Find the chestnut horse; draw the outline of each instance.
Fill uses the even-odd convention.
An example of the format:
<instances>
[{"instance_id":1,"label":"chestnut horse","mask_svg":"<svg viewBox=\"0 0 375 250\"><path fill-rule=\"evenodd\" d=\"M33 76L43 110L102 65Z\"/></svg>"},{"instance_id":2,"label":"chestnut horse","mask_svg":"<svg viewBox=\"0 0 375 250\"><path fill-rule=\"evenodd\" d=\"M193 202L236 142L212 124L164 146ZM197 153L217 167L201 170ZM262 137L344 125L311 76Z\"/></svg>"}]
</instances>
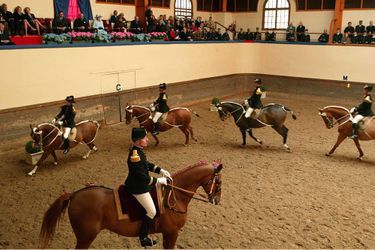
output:
<instances>
[{"instance_id":1,"label":"chestnut horse","mask_svg":"<svg viewBox=\"0 0 375 250\"><path fill-rule=\"evenodd\" d=\"M37 144L42 148L44 152L42 156L33 169L33 170L28 173L29 177L35 174L38 168L49 155L52 154L54 161L54 165L57 165L57 158L54 150L63 150L63 144L62 131L58 127L51 123L42 123L35 127L30 126L31 130L31 136L35 144ZM74 147L79 144L86 144L89 148L88 153L83 156L82 155L83 159L87 159L92 151L96 152L97 148L94 144L100 125L97 121L83 121L76 124L77 133L76 137L74 141L70 141L70 148Z\"/></svg>"},{"instance_id":2,"label":"chestnut horse","mask_svg":"<svg viewBox=\"0 0 375 250\"><path fill-rule=\"evenodd\" d=\"M141 224L141 221L131 221L127 219L119 221L115 204L113 190L109 188L97 186L89 186L71 194L67 193L62 194L50 207L45 213L40 234L41 243L43 248L47 246L52 239L57 225L65 210L68 209L69 219L77 240L76 249L88 248L97 236L101 230L106 229L121 235L129 237L134 237L138 236ZM155 219L154 228L153 233L162 233L163 237L163 247L170 249L175 247L179 231L183 227L187 220L187 208L192 198L198 199L193 194L198 194L205 197L204 201L214 204L219 204L221 197L221 176L222 164L214 162L212 165L205 162L200 162L196 164L185 168L173 174L173 185L169 184L164 190L164 198L163 203L165 207L165 212ZM195 191L202 186L206 194L200 194Z\"/></svg>"},{"instance_id":3,"label":"chestnut horse","mask_svg":"<svg viewBox=\"0 0 375 250\"><path fill-rule=\"evenodd\" d=\"M169 111L165 120L160 122L159 131L162 132L166 131L174 127L179 128L185 135L185 145L189 143L189 134L191 134L191 138L195 141L197 141L193 134L193 129L190 124L191 120L191 113L199 117L199 115L193 111L187 108L174 108ZM146 107L135 105L130 105L125 108L126 120L126 124L131 124L132 119L136 118L138 120L140 127L144 127L148 132L152 132L153 126L153 122L150 117L152 113L150 109ZM156 147L159 143L159 140L156 135L152 135L156 141Z\"/></svg>"},{"instance_id":4,"label":"chestnut horse","mask_svg":"<svg viewBox=\"0 0 375 250\"><path fill-rule=\"evenodd\" d=\"M243 141L241 145L243 148L246 144L246 132L248 132L251 138L260 144L263 142L254 136L252 130L254 128L259 128L267 126L272 128L283 137L283 146L289 151L291 150L287 144L288 128L284 124L289 111L295 121L296 117L293 111L287 107L279 104L272 103L265 106L261 109L260 113L257 118L245 118L245 107L239 103L228 101L220 102L216 104L218 110L219 116L222 121L226 120L230 114L234 119L235 123L240 130L242 135Z\"/></svg>"},{"instance_id":5,"label":"chestnut horse","mask_svg":"<svg viewBox=\"0 0 375 250\"><path fill-rule=\"evenodd\" d=\"M352 116L350 112L347 108L339 106L328 106L321 109L319 109L319 114L322 118L327 128L329 129L333 128L338 123L338 130L339 134L336 142L332 149L325 156L330 156L343 141L348 137L352 136L352 124L350 120ZM371 119L366 125L366 127L363 131L361 128L358 132L358 137L353 140L359 152L359 156L358 159L361 160L364 154L359 144L359 140L371 140L375 139L375 119Z\"/></svg>"}]
</instances>

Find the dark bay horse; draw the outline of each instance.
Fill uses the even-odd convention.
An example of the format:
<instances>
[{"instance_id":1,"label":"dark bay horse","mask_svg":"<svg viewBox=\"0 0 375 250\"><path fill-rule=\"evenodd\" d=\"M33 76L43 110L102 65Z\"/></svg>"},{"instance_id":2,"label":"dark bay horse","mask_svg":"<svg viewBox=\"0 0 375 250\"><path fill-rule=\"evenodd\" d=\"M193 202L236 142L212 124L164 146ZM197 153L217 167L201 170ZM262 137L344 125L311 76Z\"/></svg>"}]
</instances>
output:
<instances>
[{"instance_id":1,"label":"dark bay horse","mask_svg":"<svg viewBox=\"0 0 375 250\"><path fill-rule=\"evenodd\" d=\"M347 108L339 106L328 106L321 109L319 109L319 114L322 118L327 128L329 129L333 128L338 123L338 130L339 134L336 142L332 149L325 156L330 156L343 141L348 137L352 136L352 124L350 120L351 116L350 112ZM358 132L358 137L353 140L359 152L359 156L358 159L361 160L364 154L359 144L359 140L371 140L375 139L375 119L371 119L367 124L364 130L360 129Z\"/></svg>"},{"instance_id":2,"label":"dark bay horse","mask_svg":"<svg viewBox=\"0 0 375 250\"><path fill-rule=\"evenodd\" d=\"M76 249L88 248L97 236L101 230L106 229L123 236L134 237L138 236L142 221L118 220L117 212L114 200L113 190L109 188L96 186L89 186L71 194L67 193L62 194L50 207L45 213L40 235L43 249L52 239L57 225L65 210L68 209L69 219L77 240ZM165 194L163 203L165 207L165 212L155 219L154 229L153 233L162 233L163 237L163 247L169 249L175 248L179 230L183 227L187 220L187 209L190 202L199 187L203 187L206 194L199 194L205 197L205 201L215 204L219 204L221 197L221 176L222 164L217 163L209 164L202 162L196 164L183 169L173 174L173 185L170 185L164 189Z\"/></svg>"},{"instance_id":3,"label":"dark bay horse","mask_svg":"<svg viewBox=\"0 0 375 250\"><path fill-rule=\"evenodd\" d=\"M62 131L58 127L51 123L42 123L35 127L30 126L31 130L31 136L35 144L37 144L42 148L44 152L42 156L33 169L33 170L28 173L30 176L36 173L37 169L50 154L52 154L54 161L54 165L57 165L57 158L54 150L63 150L63 144ZM77 133L76 137L74 141L70 141L70 148L74 147L79 144L86 144L89 148L88 153L83 156L82 155L83 159L87 159L92 151L96 152L97 148L94 143L100 126L97 121L83 121L76 124Z\"/></svg>"},{"instance_id":4,"label":"dark bay horse","mask_svg":"<svg viewBox=\"0 0 375 250\"><path fill-rule=\"evenodd\" d=\"M187 108L174 108L169 111L165 120L160 122L159 131L163 132L175 127L180 129L184 134L186 139L185 141L185 145L189 143L189 133L194 141L197 141L193 133L193 129L190 124L191 122L191 115L193 114L199 117L199 115L193 111ZM151 110L146 107L135 105L130 105L125 108L126 120L126 124L130 124L133 118L137 119L139 123L140 127L144 127L148 132L152 132L153 126L153 122L150 117L151 117ZM159 143L159 140L156 135L152 135L156 141L156 147Z\"/></svg>"},{"instance_id":5,"label":"dark bay horse","mask_svg":"<svg viewBox=\"0 0 375 250\"><path fill-rule=\"evenodd\" d=\"M260 144L262 144L262 141L253 136L252 128L259 128L267 126L271 127L278 133L283 137L283 144L285 148L289 151L290 149L287 143L288 128L284 124L289 111L292 115L293 119L297 119L293 111L287 107L279 104L268 104L262 108L259 115L256 119L252 118L245 118L244 114L246 111L243 105L235 102L227 101L225 102L221 102L216 105L218 109L219 116L222 121L226 119L231 115L234 119L235 123L240 130L242 135L243 141L242 146L246 146L246 132L247 130L251 138L252 138Z\"/></svg>"}]
</instances>

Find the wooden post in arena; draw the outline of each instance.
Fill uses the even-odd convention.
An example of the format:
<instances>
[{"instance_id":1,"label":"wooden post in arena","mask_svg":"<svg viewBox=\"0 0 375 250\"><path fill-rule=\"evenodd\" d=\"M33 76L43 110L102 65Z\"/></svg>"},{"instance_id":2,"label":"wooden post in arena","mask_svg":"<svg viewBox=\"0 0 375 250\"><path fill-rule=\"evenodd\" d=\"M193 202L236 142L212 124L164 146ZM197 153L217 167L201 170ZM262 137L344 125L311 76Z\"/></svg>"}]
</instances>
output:
<instances>
[{"instance_id":1,"label":"wooden post in arena","mask_svg":"<svg viewBox=\"0 0 375 250\"><path fill-rule=\"evenodd\" d=\"M226 11L227 7L227 0L223 0L222 5L222 11Z\"/></svg>"},{"instance_id":2,"label":"wooden post in arena","mask_svg":"<svg viewBox=\"0 0 375 250\"><path fill-rule=\"evenodd\" d=\"M334 16L331 22L330 29L330 33L328 45L333 43L333 36L338 28L342 29L342 20L343 12L345 4L345 0L336 0Z\"/></svg>"},{"instance_id":3,"label":"wooden post in arena","mask_svg":"<svg viewBox=\"0 0 375 250\"><path fill-rule=\"evenodd\" d=\"M145 33L147 29L146 24L145 12L149 4L149 0L137 0L135 1L136 5L136 16L139 16L139 18L141 25L144 30Z\"/></svg>"}]
</instances>

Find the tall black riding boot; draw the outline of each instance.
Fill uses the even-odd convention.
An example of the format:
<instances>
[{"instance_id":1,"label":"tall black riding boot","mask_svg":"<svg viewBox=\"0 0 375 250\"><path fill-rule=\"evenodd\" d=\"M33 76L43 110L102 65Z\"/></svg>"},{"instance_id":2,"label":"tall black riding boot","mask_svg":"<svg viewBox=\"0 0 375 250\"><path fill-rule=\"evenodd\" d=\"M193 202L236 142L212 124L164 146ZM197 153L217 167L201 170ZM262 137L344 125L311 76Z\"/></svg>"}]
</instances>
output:
<instances>
[{"instance_id":1,"label":"tall black riding boot","mask_svg":"<svg viewBox=\"0 0 375 250\"><path fill-rule=\"evenodd\" d=\"M151 246L155 245L157 242L149 238L148 235L153 223L153 219L149 218L147 215L142 222L142 223L139 236L140 242L142 247Z\"/></svg>"},{"instance_id":2,"label":"tall black riding boot","mask_svg":"<svg viewBox=\"0 0 375 250\"><path fill-rule=\"evenodd\" d=\"M63 149L64 148L63 154L67 154L69 151L69 145L70 147L69 143L69 139L64 139Z\"/></svg>"},{"instance_id":3,"label":"tall black riding boot","mask_svg":"<svg viewBox=\"0 0 375 250\"><path fill-rule=\"evenodd\" d=\"M152 134L154 135L158 135L159 133L159 122L155 123L153 125L153 130Z\"/></svg>"},{"instance_id":4,"label":"tall black riding boot","mask_svg":"<svg viewBox=\"0 0 375 250\"><path fill-rule=\"evenodd\" d=\"M358 123L354 123L352 124L353 130L351 138L354 139L358 137L358 131L359 127Z\"/></svg>"}]
</instances>

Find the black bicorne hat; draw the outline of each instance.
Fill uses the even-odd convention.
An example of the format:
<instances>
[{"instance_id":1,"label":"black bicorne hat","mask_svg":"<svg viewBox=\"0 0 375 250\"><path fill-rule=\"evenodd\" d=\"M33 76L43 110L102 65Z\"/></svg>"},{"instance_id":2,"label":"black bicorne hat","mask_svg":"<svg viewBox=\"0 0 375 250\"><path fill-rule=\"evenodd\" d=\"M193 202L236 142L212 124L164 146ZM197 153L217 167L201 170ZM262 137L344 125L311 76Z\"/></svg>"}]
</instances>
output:
<instances>
[{"instance_id":1,"label":"black bicorne hat","mask_svg":"<svg viewBox=\"0 0 375 250\"><path fill-rule=\"evenodd\" d=\"M159 88L164 89L166 89L167 88L166 83L161 83L160 85L159 83Z\"/></svg>"},{"instance_id":2,"label":"black bicorne hat","mask_svg":"<svg viewBox=\"0 0 375 250\"><path fill-rule=\"evenodd\" d=\"M363 88L367 90L369 92L371 92L373 90L373 86L365 85Z\"/></svg>"},{"instance_id":3,"label":"black bicorne hat","mask_svg":"<svg viewBox=\"0 0 375 250\"><path fill-rule=\"evenodd\" d=\"M261 84L262 82L260 78L256 78L255 80L254 78L254 83Z\"/></svg>"},{"instance_id":4,"label":"black bicorne hat","mask_svg":"<svg viewBox=\"0 0 375 250\"><path fill-rule=\"evenodd\" d=\"M147 132L145 128L133 128L132 131L131 138L132 136L132 141L134 142L138 140L143 139L147 134Z\"/></svg>"},{"instance_id":5,"label":"black bicorne hat","mask_svg":"<svg viewBox=\"0 0 375 250\"><path fill-rule=\"evenodd\" d=\"M65 100L72 103L75 103L74 96L67 96Z\"/></svg>"}]
</instances>

